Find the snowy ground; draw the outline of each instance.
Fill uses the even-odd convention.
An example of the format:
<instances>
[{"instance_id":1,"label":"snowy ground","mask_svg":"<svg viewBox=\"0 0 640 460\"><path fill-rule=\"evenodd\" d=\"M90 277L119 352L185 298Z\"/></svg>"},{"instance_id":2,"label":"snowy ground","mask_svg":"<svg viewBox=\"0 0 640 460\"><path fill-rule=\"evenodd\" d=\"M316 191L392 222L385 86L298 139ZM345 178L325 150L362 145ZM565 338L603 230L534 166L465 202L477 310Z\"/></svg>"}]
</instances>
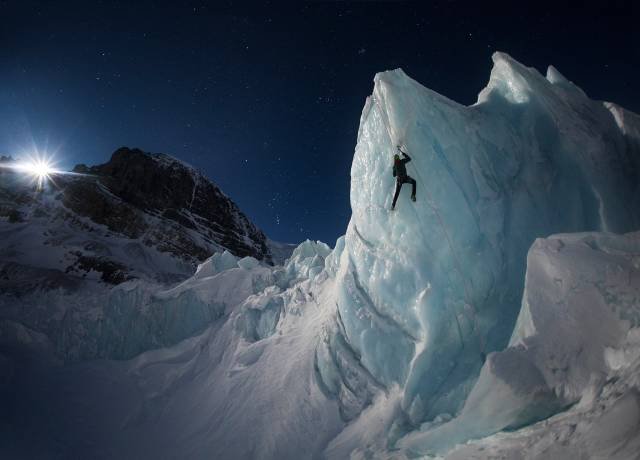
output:
<instances>
[{"instance_id":1,"label":"snowy ground","mask_svg":"<svg viewBox=\"0 0 640 460\"><path fill-rule=\"evenodd\" d=\"M233 291L237 303L218 321L200 335L171 348L147 352L130 361L95 361L59 367L53 362L33 362L29 369L5 362L5 370L11 369L15 379L3 399L9 415L0 450L8 458L24 458L27 452L35 457L116 458L300 458L301 452L318 453L343 426L336 403L326 397L317 382L314 368L316 347L335 317L334 309L326 307L332 292L332 279L316 283L308 279L291 280L293 287L283 290L272 287L252 298L252 283L244 283L249 272L254 281L270 269L254 263L248 271L236 266L212 275L206 264L195 277L176 289L197 290L200 298L219 297L226 292L232 278L237 281ZM282 299L281 310L276 318L270 317L268 307L274 296ZM315 245L309 243L312 256L305 258L308 265L314 265ZM251 314L262 307L268 320ZM260 340L249 334L251 330L266 333ZM261 327L273 321L273 329ZM326 255L326 249L319 245L319 252Z\"/></svg>"}]
</instances>

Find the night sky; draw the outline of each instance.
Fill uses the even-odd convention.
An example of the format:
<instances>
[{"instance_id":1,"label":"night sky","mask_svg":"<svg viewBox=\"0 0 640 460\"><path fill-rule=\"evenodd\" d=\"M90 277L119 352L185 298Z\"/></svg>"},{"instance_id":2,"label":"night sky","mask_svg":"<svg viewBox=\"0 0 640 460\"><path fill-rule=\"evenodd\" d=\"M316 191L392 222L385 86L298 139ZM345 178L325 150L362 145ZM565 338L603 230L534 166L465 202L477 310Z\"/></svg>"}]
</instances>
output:
<instances>
[{"instance_id":1,"label":"night sky","mask_svg":"<svg viewBox=\"0 0 640 460\"><path fill-rule=\"evenodd\" d=\"M376 72L401 67L417 81L461 103L471 104L488 79L493 51L500 50L544 73L551 63L594 98L613 101L640 113L640 41L638 8L631 2L604 2L596 7L516 2L512 10L493 10L456 1L406 2L311 2L256 4L220 2L213 4L182 2L37 2L0 0L0 154L17 156L33 147L56 153L59 167L70 168L77 163L96 164L106 162L115 149L124 145L172 155L201 169L271 238L292 243L309 237L332 244L345 231L349 216L349 175L361 111Z\"/></svg>"}]
</instances>

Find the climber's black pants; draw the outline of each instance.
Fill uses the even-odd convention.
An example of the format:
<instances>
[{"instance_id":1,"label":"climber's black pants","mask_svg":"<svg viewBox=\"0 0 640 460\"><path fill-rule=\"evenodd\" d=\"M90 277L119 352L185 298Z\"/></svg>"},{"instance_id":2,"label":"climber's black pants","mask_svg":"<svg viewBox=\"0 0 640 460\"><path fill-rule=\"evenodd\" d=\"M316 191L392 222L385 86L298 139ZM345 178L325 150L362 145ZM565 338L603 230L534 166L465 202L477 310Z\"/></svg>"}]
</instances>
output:
<instances>
[{"instance_id":1,"label":"climber's black pants","mask_svg":"<svg viewBox=\"0 0 640 460\"><path fill-rule=\"evenodd\" d=\"M412 184L412 196L416 196L416 181L408 175L404 177L398 177L397 179L395 192L392 205L395 207L401 188L404 183L408 183Z\"/></svg>"}]
</instances>

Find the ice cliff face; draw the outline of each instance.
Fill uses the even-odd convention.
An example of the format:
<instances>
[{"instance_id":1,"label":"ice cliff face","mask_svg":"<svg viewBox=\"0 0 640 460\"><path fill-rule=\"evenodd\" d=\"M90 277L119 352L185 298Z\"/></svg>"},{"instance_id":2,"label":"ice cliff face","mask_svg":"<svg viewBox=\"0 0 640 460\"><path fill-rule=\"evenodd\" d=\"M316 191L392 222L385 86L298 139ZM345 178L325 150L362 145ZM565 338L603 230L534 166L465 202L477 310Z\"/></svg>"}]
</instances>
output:
<instances>
[{"instance_id":1,"label":"ice cliff face","mask_svg":"<svg viewBox=\"0 0 640 460\"><path fill-rule=\"evenodd\" d=\"M527 251L536 238L560 232L587 231L627 232L640 227L640 154L637 116L611 104L593 101L551 66L546 77L501 53L495 53L490 81L473 106L462 106L421 86L398 69L376 75L373 93L364 106L351 173L351 217L340 258L337 305L339 319L335 334L355 353L372 380L387 388L397 385L402 389L403 425L410 426L459 413L480 372L486 355L507 346L519 313L525 273ZM395 211L389 211L395 183L390 167L398 144L412 156L407 173L418 181L417 203L411 203L406 185ZM351 399L368 399L368 390L343 383L332 385L334 394L356 393L349 398L339 397L345 408ZM327 359L320 367L335 368L335 363ZM324 355L335 355L335 348Z\"/></svg>"}]
</instances>

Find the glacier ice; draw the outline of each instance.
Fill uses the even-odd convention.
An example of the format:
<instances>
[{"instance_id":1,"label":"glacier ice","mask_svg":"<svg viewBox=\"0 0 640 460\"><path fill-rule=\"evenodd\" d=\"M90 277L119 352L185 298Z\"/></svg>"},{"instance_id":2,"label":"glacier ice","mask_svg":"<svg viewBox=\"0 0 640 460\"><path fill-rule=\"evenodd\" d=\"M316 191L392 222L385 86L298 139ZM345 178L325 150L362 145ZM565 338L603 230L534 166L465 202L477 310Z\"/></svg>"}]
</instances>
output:
<instances>
[{"instance_id":1,"label":"glacier ice","mask_svg":"<svg viewBox=\"0 0 640 460\"><path fill-rule=\"evenodd\" d=\"M238 258L225 249L223 252L215 252L212 256L202 263L198 265L194 276L197 278L202 278L216 275L221 272L232 268L236 268L238 264Z\"/></svg>"},{"instance_id":2,"label":"glacier ice","mask_svg":"<svg viewBox=\"0 0 640 460\"><path fill-rule=\"evenodd\" d=\"M240 313L235 320L236 327L241 333L244 338L250 341L256 341L266 338L274 333L282 314L300 314L299 307L310 301L315 301L312 294L297 284L312 283L324 268L325 264L325 258L331 253L331 249L323 242L306 240L297 247L286 261L283 267L273 269L273 285L267 287L248 297L239 308Z\"/></svg>"},{"instance_id":3,"label":"glacier ice","mask_svg":"<svg viewBox=\"0 0 640 460\"><path fill-rule=\"evenodd\" d=\"M418 84L399 69L376 75L373 93L363 109L351 174L351 219L346 233L338 278L337 301L341 327L336 329L376 380L386 386L397 384L405 388L402 404L408 423L416 426L441 414L458 414L478 375L486 355L507 346L519 311L528 249L535 238L555 233L589 230L623 232L639 227L640 213L633 200L638 194L640 154L634 114L625 118L634 127L624 130L613 106L593 101L552 67L546 77L501 53L496 53L489 83L473 106L462 106ZM412 156L407 172L418 181L418 202L409 202L408 191L403 190L395 212L389 212L394 184L390 161L399 144Z\"/></svg>"},{"instance_id":4,"label":"glacier ice","mask_svg":"<svg viewBox=\"0 0 640 460\"><path fill-rule=\"evenodd\" d=\"M74 337L72 350L89 349L88 357L111 358L67 367L42 385L24 376L23 398L11 401L13 413L21 413L25 401L37 400L51 412L68 414L54 425L34 412L25 416L26 432L47 433L53 446L73 446L78 457L150 455L187 458L401 458L433 454L456 458L485 458L488 451L510 459L525 446L536 446L531 457L542 456L550 449L557 458L579 458L591 450L606 458L622 458L639 445L640 437L630 431L640 423L639 251L638 234L614 235L638 229L640 222L640 118L615 104L594 101L551 66L546 77L497 52L490 80L475 104L467 108L426 89L399 70L376 74L373 92L363 109L351 174L351 221L332 249L322 242L303 241L281 266L272 267L225 252L217 253L200 265L193 276L171 288L127 282L102 297L122 319L110 329L121 356L94 344L90 336L112 343L96 329L106 311L98 301L88 309L62 308L64 301L83 301L52 293ZM394 186L390 161L398 143L412 155L407 172L418 181L417 203L403 190L395 211L389 212ZM51 347L45 338L15 324L0 320L0 337L32 343L34 349ZM20 378L26 372L6 355L0 339L0 369ZM67 398L60 395L85 393L91 387L91 398ZM90 413L93 424L76 424ZM78 435L91 442L76 446ZM112 398L127 404L104 404Z\"/></svg>"},{"instance_id":5,"label":"glacier ice","mask_svg":"<svg viewBox=\"0 0 640 460\"><path fill-rule=\"evenodd\" d=\"M246 298L276 283L273 269L251 258L239 259L226 251L215 254L198 266L196 273L182 284L169 288L141 280L128 281L112 288L96 282L88 282L74 290L56 289L46 293L36 289L26 294L0 296L0 310L5 320L18 322L33 332L42 330L49 339L51 347L61 359L68 362L100 358L117 359L129 359L149 349L170 346L201 332Z\"/></svg>"}]
</instances>

